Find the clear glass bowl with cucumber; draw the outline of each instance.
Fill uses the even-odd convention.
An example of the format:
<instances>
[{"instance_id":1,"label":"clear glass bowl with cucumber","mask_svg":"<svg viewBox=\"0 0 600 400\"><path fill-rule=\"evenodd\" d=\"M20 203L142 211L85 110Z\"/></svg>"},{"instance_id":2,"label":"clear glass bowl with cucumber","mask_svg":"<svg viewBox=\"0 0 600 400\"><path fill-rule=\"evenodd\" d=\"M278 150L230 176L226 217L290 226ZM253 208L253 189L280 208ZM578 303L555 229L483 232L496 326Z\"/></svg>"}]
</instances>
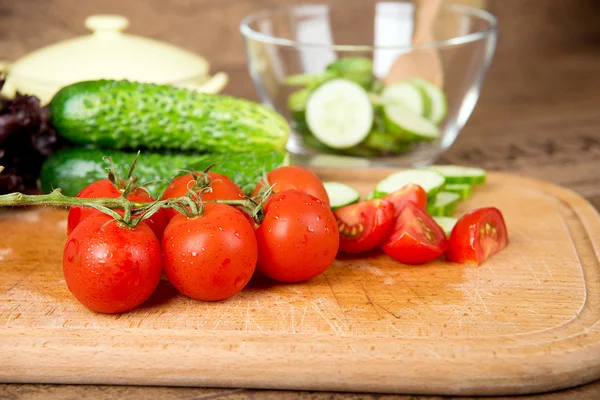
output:
<instances>
[{"instance_id":1,"label":"clear glass bowl with cucumber","mask_svg":"<svg viewBox=\"0 0 600 400\"><path fill-rule=\"evenodd\" d=\"M495 47L497 32L496 19L485 10L446 3L438 10L431 26L429 40L415 46L416 34L415 22L419 11L411 0L393 2L344 2L277 7L248 16L241 22L241 31L245 39L249 69L261 100L285 116L294 130L286 146L297 164L348 166L410 166L430 164L452 145L476 105L481 84L489 66ZM403 73L392 78L390 73L399 57L412 56ZM416 57L416 52L427 53L425 57ZM434 69L430 57L435 57Z\"/></svg>"}]
</instances>

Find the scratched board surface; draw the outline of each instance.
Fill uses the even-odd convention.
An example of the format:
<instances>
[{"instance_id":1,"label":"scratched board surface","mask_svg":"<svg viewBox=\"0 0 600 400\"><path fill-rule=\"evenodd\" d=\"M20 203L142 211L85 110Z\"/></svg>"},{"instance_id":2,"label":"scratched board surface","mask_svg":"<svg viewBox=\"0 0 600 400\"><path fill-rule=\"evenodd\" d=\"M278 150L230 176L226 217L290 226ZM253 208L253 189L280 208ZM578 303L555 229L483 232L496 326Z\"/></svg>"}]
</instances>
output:
<instances>
[{"instance_id":1,"label":"scratched board surface","mask_svg":"<svg viewBox=\"0 0 600 400\"><path fill-rule=\"evenodd\" d=\"M422 266L403 266L377 251L365 257L339 257L323 275L302 284L277 284L257 275L239 295L219 303L199 302L179 295L165 278L149 301L137 310L119 315L102 315L87 310L71 297L62 275L61 257L66 234L65 211L45 208L0 212L0 353L8 361L1 375L6 381L41 382L177 384L184 385L266 387L308 389L398 391L465 394L522 393L571 386L599 375L597 320L600 316L597 243L600 221L596 213L581 197L555 186L512 176L491 174L486 184L476 188L473 197L460 205L457 214L482 206L497 206L504 213L510 237L509 247L480 267L451 264L441 260ZM324 178L348 182L365 194L389 170L319 170ZM124 370L110 374L100 368L107 360ZM48 368L32 373L29 368L42 362ZM162 353L158 366L149 360Z\"/></svg>"}]
</instances>

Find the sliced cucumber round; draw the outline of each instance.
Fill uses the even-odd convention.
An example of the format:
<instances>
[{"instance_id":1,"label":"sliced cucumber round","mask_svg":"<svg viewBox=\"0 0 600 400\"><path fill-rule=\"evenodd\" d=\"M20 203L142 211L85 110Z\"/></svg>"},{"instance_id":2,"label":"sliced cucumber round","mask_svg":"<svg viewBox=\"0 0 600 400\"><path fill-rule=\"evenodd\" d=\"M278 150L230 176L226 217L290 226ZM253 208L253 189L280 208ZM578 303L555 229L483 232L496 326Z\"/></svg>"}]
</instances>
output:
<instances>
[{"instance_id":1,"label":"sliced cucumber round","mask_svg":"<svg viewBox=\"0 0 600 400\"><path fill-rule=\"evenodd\" d=\"M337 149L343 149L355 146L367 137L373 123L374 113L368 94L361 86L349 80L343 79L334 79L323 84L316 89L308 99L306 106L306 120L309 128L316 138L328 146Z\"/></svg>"},{"instance_id":2,"label":"sliced cucumber round","mask_svg":"<svg viewBox=\"0 0 600 400\"><path fill-rule=\"evenodd\" d=\"M384 109L384 116L386 128L389 132L406 141L421 141L434 140L440 137L440 132L437 126L423 116L415 113L404 106L399 104L385 104Z\"/></svg>"},{"instance_id":3,"label":"sliced cucumber round","mask_svg":"<svg viewBox=\"0 0 600 400\"><path fill-rule=\"evenodd\" d=\"M427 104L429 100L427 96L424 96L419 87L407 82L400 82L384 88L381 94L381 100L384 104L389 105L399 104L399 105L403 106L414 113L422 116L427 114L429 105Z\"/></svg>"},{"instance_id":4,"label":"sliced cucumber round","mask_svg":"<svg viewBox=\"0 0 600 400\"><path fill-rule=\"evenodd\" d=\"M431 122L437 125L444 119L447 113L447 101L445 93L436 85L426 80L418 78L413 78L409 82L419 88L427 99L429 106L428 112L425 115Z\"/></svg>"},{"instance_id":5,"label":"sliced cucumber round","mask_svg":"<svg viewBox=\"0 0 600 400\"><path fill-rule=\"evenodd\" d=\"M322 182L325 188L329 198L331 209L334 210L348 205L353 204L358 202L360 198L360 193L354 188L348 185L338 182Z\"/></svg>"},{"instance_id":6,"label":"sliced cucumber round","mask_svg":"<svg viewBox=\"0 0 600 400\"><path fill-rule=\"evenodd\" d=\"M447 184L468 184L473 185L485 183L487 173L484 169L471 167L467 167L455 165L434 165L429 167L429 169L437 172L443 175Z\"/></svg>"},{"instance_id":7,"label":"sliced cucumber round","mask_svg":"<svg viewBox=\"0 0 600 400\"><path fill-rule=\"evenodd\" d=\"M445 233L447 237L449 237L454 227L458 221L458 219L453 217L439 216L433 216L434 221L442 228Z\"/></svg>"},{"instance_id":8,"label":"sliced cucumber round","mask_svg":"<svg viewBox=\"0 0 600 400\"><path fill-rule=\"evenodd\" d=\"M437 193L433 199L433 201L428 202L427 207L427 211L430 215L435 216L452 216L460 199L460 195L456 193L442 191Z\"/></svg>"},{"instance_id":9,"label":"sliced cucumber round","mask_svg":"<svg viewBox=\"0 0 600 400\"><path fill-rule=\"evenodd\" d=\"M422 187L426 192L429 198L440 191L445 181L443 176L437 172L425 169L412 169L397 172L390 175L378 183L375 188L375 197L378 198L382 197L399 189L408 184L416 184Z\"/></svg>"}]
</instances>

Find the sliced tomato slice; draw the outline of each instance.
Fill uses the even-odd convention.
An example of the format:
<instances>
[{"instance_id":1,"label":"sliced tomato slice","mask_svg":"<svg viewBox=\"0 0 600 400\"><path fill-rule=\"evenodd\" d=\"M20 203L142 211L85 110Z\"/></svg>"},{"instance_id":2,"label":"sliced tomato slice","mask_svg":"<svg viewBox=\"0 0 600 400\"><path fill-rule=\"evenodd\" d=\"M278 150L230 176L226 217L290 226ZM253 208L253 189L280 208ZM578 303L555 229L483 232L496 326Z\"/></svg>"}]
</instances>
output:
<instances>
[{"instance_id":1,"label":"sliced tomato slice","mask_svg":"<svg viewBox=\"0 0 600 400\"><path fill-rule=\"evenodd\" d=\"M374 199L339 208L334 213L338 225L340 238L339 251L347 253L363 253L374 249L380 246L389 234L395 222L394 213L394 207L392 203L383 199Z\"/></svg>"},{"instance_id":2,"label":"sliced tomato slice","mask_svg":"<svg viewBox=\"0 0 600 400\"><path fill-rule=\"evenodd\" d=\"M422 187L416 184L408 184L382 198L394 204L395 210L395 216L398 217L407 204L411 202L421 209L425 210L427 205L427 193Z\"/></svg>"},{"instance_id":3,"label":"sliced tomato slice","mask_svg":"<svg viewBox=\"0 0 600 400\"><path fill-rule=\"evenodd\" d=\"M448 261L460 263L473 263L480 265L488 259L506 247L509 242L506 225L502 214L496 207L486 207L471 211L460 218L452 230L449 241L449 247L446 256Z\"/></svg>"},{"instance_id":4,"label":"sliced tomato slice","mask_svg":"<svg viewBox=\"0 0 600 400\"><path fill-rule=\"evenodd\" d=\"M389 238L383 243L382 248L384 252L394 259L403 263L412 265L423 264L435 259L444 253L448 246L448 241L442 228L434 221L430 215L410 201L404 208L397 219L395 228Z\"/></svg>"}]
</instances>

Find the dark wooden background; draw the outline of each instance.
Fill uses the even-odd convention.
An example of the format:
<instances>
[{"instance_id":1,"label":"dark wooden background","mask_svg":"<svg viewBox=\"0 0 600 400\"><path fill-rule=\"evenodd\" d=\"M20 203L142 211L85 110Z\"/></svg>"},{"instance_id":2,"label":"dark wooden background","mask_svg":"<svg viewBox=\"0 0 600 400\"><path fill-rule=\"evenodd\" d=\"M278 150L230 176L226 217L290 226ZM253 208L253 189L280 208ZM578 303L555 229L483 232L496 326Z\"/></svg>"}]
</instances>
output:
<instances>
[{"instance_id":1,"label":"dark wooden background","mask_svg":"<svg viewBox=\"0 0 600 400\"><path fill-rule=\"evenodd\" d=\"M442 161L482 166L490 169L510 171L559 183L578 191L600 208L600 0L487 0L486 7L498 16L500 24L499 42L491 68L486 78L478 105L455 144ZM36 48L85 33L83 22L86 16L99 13L120 13L131 19L130 32L170 42L196 52L210 60L213 70L224 70L232 76L226 91L230 94L258 99L247 72L242 40L237 25L244 15L264 7L301 1L294 0L0 0L0 59L13 60ZM51 398L170 399L276 399L280 398L343 399L415 399L426 397L352 395L324 393L294 393L186 388L151 388L27 385L0 385L0 398L47 399ZM543 400L570 399L600 399L600 382L579 388L535 397ZM351 0L331 0L338 3Z\"/></svg>"}]
</instances>

